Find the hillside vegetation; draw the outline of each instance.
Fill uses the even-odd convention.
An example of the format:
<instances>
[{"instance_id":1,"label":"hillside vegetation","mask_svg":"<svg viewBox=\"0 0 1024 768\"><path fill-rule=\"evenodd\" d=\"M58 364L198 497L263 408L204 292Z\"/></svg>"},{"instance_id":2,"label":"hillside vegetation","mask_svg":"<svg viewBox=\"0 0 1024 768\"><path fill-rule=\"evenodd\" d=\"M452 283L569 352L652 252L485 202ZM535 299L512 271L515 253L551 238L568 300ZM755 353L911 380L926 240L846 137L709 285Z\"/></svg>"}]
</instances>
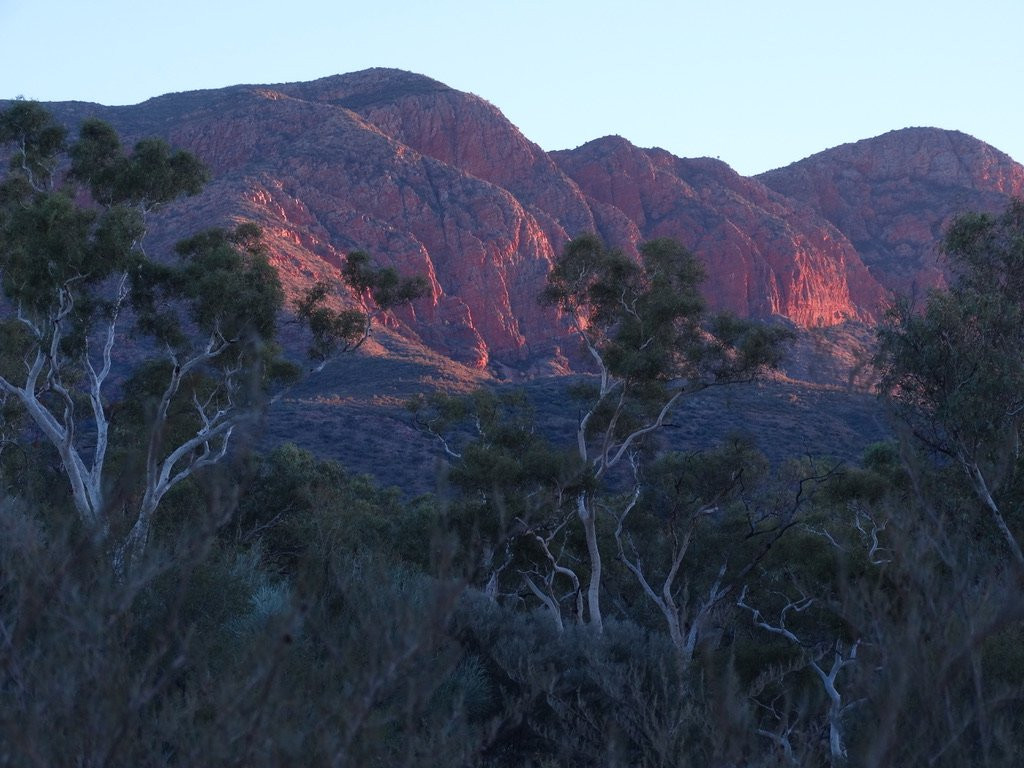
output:
<instances>
[{"instance_id":1,"label":"hillside vegetation","mask_svg":"<svg viewBox=\"0 0 1024 768\"><path fill-rule=\"evenodd\" d=\"M194 233L160 262L140 246L144 226L160 206L202 184L202 165L158 142L123 149L109 125L88 122L73 142L39 105L21 103L0 114L0 135L15 157L0 186L0 265L4 293L0 356L0 764L16 766L608 766L1016 766L1024 762L1024 583L1021 434L1024 418L1024 204L958 218L942 240L955 280L918 304L895 303L879 327L872 371L885 396L885 410L865 393L794 386L782 373L792 328L713 311L702 297L703 263L677 241L659 237L622 251L593 234L571 238L554 262L541 297L592 364L588 375L500 383L385 336L368 342L383 309L410 301L422 285L354 253L342 266L352 305L315 286L294 307L311 360L289 360L276 335L284 293L254 225ZM318 395L318 375L346 382L334 401ZM309 450L280 439L298 430ZM115 355L131 339L136 358ZM329 456L344 455L374 478Z\"/></svg>"}]
</instances>

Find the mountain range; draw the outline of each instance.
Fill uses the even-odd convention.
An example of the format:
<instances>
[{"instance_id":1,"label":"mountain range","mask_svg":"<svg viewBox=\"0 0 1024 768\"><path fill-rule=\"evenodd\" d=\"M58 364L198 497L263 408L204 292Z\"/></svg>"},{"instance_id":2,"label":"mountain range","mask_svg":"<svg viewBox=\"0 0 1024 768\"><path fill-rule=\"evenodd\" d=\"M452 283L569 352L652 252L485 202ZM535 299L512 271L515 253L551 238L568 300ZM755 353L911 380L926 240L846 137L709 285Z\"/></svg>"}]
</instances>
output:
<instances>
[{"instance_id":1,"label":"mountain range","mask_svg":"<svg viewBox=\"0 0 1024 768\"><path fill-rule=\"evenodd\" d=\"M718 160L679 158L663 150L638 148L622 137L602 137L571 150L544 152L486 100L417 74L388 69L374 69L301 83L233 87L165 95L129 107L61 102L47 105L69 125L92 114L111 122L129 140L155 134L196 153L212 168L213 180L202 196L175 205L152 234L156 243L177 238L196 228L247 219L263 226L276 268L292 296L318 278L335 278L342 255L356 249L368 251L378 263L429 278L432 295L392 320L399 332L452 359L483 370L550 370L568 351L563 327L535 301L550 265L569 237L595 231L611 244L631 252L645 239L674 236L701 256L709 271L705 291L711 306L758 318L780 317L803 329L875 320L891 292L922 292L945 281L937 244L945 225L960 211L1000 209L1010 197L1024 195L1024 167L996 149L960 132L912 127L826 151L756 177L743 177Z\"/></svg>"},{"instance_id":2,"label":"mountain range","mask_svg":"<svg viewBox=\"0 0 1024 768\"><path fill-rule=\"evenodd\" d=\"M842 425L823 431L819 423L793 433L793 447L828 432L835 443L822 450L852 450L883 433L867 400L829 399L806 388L853 381L857 356L870 344L870 328L894 292L920 294L947 281L938 244L950 219L967 210L1000 210L1011 197L1024 196L1024 168L1004 153L962 132L912 127L828 150L755 177L743 177L715 158L679 158L661 149L643 149L618 136L598 138L574 149L546 152L524 135L493 104L421 75L390 69L373 69L304 83L249 85L164 95L130 107L64 101L45 105L71 127L90 115L110 122L128 143L153 134L196 153L212 170L212 181L200 196L175 203L155 219L149 242L153 253L197 229L249 220L261 225L274 263L291 298L319 279L337 280L343 255L357 249L369 252L380 265L428 277L431 295L388 316L371 364L342 362L301 386L294 398L277 406L281 417L270 430L275 439L292 439L321 450L366 465L367 447L352 441L389 438L374 449L379 456L402 444L406 463L423 465L425 447L395 413L400 399L425 384L461 388L498 377L537 381L573 370L577 350L556 315L535 300L554 260L571 237L590 231L632 254L644 239L673 236L695 251L708 267L705 293L711 307L788 324L800 332L783 382L762 393L776 405L751 407L772 416L776 434L789 428L784 410L797 403L797 422L827 408Z\"/></svg>"}]
</instances>

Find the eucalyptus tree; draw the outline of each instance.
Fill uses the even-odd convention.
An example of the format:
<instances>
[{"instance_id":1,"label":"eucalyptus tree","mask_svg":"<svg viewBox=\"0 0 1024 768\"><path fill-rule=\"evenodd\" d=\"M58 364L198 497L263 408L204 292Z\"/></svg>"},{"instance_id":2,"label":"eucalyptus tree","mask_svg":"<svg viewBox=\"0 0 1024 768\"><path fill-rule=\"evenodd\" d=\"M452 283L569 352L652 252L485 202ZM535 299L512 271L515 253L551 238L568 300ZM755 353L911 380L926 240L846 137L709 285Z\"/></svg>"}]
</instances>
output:
<instances>
[{"instance_id":1,"label":"eucalyptus tree","mask_svg":"<svg viewBox=\"0 0 1024 768\"><path fill-rule=\"evenodd\" d=\"M878 332L879 350L876 361L882 373L882 385L917 437L959 466L1018 566L1024 567L1024 553L1006 513L1006 502L1020 476L1021 440L1024 427L1024 201L1015 201L1000 215L970 213L956 220L945 235L944 246L955 279L949 290L933 292L921 308L904 299L893 305Z\"/></svg>"},{"instance_id":2,"label":"eucalyptus tree","mask_svg":"<svg viewBox=\"0 0 1024 768\"><path fill-rule=\"evenodd\" d=\"M18 102L0 116L0 139L13 149L9 171L0 185L0 266L5 304L3 332L9 365L0 374L0 394L18 404L59 454L78 516L96 540L105 541L115 532L114 566L121 571L144 550L156 510L167 493L199 469L222 459L240 422L252 413L257 391L273 370L277 351L272 339L284 295L251 224L229 231L211 230L177 244L177 265L150 259L143 247L148 217L166 203L201 191L208 173L197 158L155 139L142 140L126 153L114 129L95 119L85 120L76 141L68 145L65 130L37 103ZM111 393L116 354L130 343L147 352L148 375L160 380L148 429L140 488L130 501L112 499L108 457L112 432ZM168 416L184 402L189 410L189 428L168 441Z\"/></svg>"},{"instance_id":3,"label":"eucalyptus tree","mask_svg":"<svg viewBox=\"0 0 1024 768\"><path fill-rule=\"evenodd\" d=\"M359 306L337 309L330 305L336 299L337 287L326 281L317 281L295 303L294 308L299 319L308 329L312 337L308 352L310 358L318 363L315 370L320 371L334 356L357 350L370 336L374 314L408 303L429 294L429 283L421 276L403 277L392 267L374 268L370 255L362 251L354 251L347 255L341 271L344 283L358 301Z\"/></svg>"},{"instance_id":4,"label":"eucalyptus tree","mask_svg":"<svg viewBox=\"0 0 1024 768\"><path fill-rule=\"evenodd\" d=\"M294 376L296 368L283 360L274 336L285 296L254 224L204 231L179 242L171 253L152 259L143 246L150 219L163 205L201 191L209 174L198 158L156 139L143 139L127 152L112 127L94 118L83 121L77 139L69 143L66 129L37 103L19 101L0 114L0 147L6 147L11 161L0 183L0 335L0 415L15 416L19 408L58 452L78 517L94 539L109 548L115 568L122 573L144 552L159 504L171 490L203 468L223 460L239 431L261 414L271 390ZM313 351L320 359L359 345L369 332L369 312L327 308L328 288L319 284L297 303L297 313L313 332ZM378 300L380 308L409 300L424 291L423 281L400 279L393 270L375 270L364 253L351 254L343 273L362 302ZM126 489L114 481L110 450L122 439L139 450ZM113 407L126 391L147 401L128 408ZM141 423L126 424L121 416L142 411ZM127 369L135 370L121 387Z\"/></svg>"},{"instance_id":5,"label":"eucalyptus tree","mask_svg":"<svg viewBox=\"0 0 1024 768\"><path fill-rule=\"evenodd\" d=\"M730 581L736 574L727 574L731 552L709 551L709 530L723 527L732 505L741 505L750 489L765 492L760 483L766 469L764 457L743 440L732 439L713 451L687 453L669 452L648 463L640 479L643 486L618 513L614 535L619 562L631 573L646 598L658 609L664 619L668 635L684 666L689 664L714 613L734 587ZM759 535L781 534L795 516L774 514L761 511L747 516L748 530L732 543L740 545ZM763 525L770 515L775 531ZM756 554L741 560L754 561Z\"/></svg>"},{"instance_id":6,"label":"eucalyptus tree","mask_svg":"<svg viewBox=\"0 0 1024 768\"><path fill-rule=\"evenodd\" d=\"M609 248L595 235L585 235L571 240L550 273L541 301L559 308L598 373L596 388L582 394L582 407L575 433L575 451L586 482L577 483L572 505L583 530L589 568L586 593L587 622L600 633L603 627L601 602L602 556L598 538L598 513L603 499L607 503L608 480L617 468L635 469L641 458L641 446L659 431L680 401L710 387L748 381L779 364L788 331L736 318L727 314L709 315L699 288L706 274L697 256L672 239L656 239L641 245L639 262L619 250ZM640 496L641 486L637 471L626 471L635 481L618 509L612 509L612 519L621 520Z\"/></svg>"}]
</instances>

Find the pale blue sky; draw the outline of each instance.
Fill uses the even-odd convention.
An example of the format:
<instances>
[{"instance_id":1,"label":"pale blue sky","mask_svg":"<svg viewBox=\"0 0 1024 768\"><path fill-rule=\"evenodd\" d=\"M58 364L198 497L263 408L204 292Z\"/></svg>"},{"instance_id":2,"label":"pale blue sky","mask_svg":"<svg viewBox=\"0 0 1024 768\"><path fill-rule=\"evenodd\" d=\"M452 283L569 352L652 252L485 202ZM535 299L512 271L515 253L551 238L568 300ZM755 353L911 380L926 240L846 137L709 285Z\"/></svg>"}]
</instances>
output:
<instances>
[{"instance_id":1,"label":"pale blue sky","mask_svg":"<svg viewBox=\"0 0 1024 768\"><path fill-rule=\"evenodd\" d=\"M602 135L619 134L641 146L660 146L682 156L717 156L747 175L783 165L831 146L904 127L926 125L965 131L1024 161L1024 0L773 0L619 0L420 0L416 1L238 0L0 0L0 96L126 104L169 92L247 83L271 83L306 80L380 65L416 71L488 99L544 149L570 148Z\"/></svg>"}]
</instances>

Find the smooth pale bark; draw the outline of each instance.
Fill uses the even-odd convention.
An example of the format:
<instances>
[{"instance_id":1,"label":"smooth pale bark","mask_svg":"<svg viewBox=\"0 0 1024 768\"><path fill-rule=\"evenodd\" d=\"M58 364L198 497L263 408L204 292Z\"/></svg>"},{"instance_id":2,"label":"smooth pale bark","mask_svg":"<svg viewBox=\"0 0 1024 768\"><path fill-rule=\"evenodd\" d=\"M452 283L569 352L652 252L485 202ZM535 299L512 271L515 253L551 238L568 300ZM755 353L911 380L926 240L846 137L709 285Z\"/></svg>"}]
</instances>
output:
<instances>
[{"instance_id":1,"label":"smooth pale bark","mask_svg":"<svg viewBox=\"0 0 1024 768\"><path fill-rule=\"evenodd\" d=\"M600 587L602 572L602 560L597 538L596 519L596 514L588 500L586 494L580 493L577 498L577 514L582 523L590 562L591 570L587 590L587 605L589 624L599 634L603 632L603 618L600 603Z\"/></svg>"},{"instance_id":2,"label":"smooth pale bark","mask_svg":"<svg viewBox=\"0 0 1024 768\"><path fill-rule=\"evenodd\" d=\"M1003 536L1018 567L1024 567L1024 554L1019 543L1007 524L990 490L984 475L977 462L970 461L961 454L960 459L963 466L971 481L972 486L980 499L984 503L997 527Z\"/></svg>"},{"instance_id":3,"label":"smooth pale bark","mask_svg":"<svg viewBox=\"0 0 1024 768\"><path fill-rule=\"evenodd\" d=\"M532 592L543 600L546 606L557 613L556 623L560 632L564 629L561 614L560 601L555 590L555 578L559 576L568 579L573 588L571 593L575 595L576 611L576 618L579 624L584 624L584 606L580 580L575 571L561 564L551 549L551 543L568 521L568 519L545 537L533 531L533 538L545 554L551 570L544 580L548 592L543 593L532 579L529 574L523 573L524 578Z\"/></svg>"},{"instance_id":4,"label":"smooth pale bark","mask_svg":"<svg viewBox=\"0 0 1024 768\"><path fill-rule=\"evenodd\" d=\"M559 633L564 632L564 624L562 619L560 606L554 596L544 592L533 580L529 575L524 574L523 578L531 592L542 602L549 611Z\"/></svg>"},{"instance_id":5,"label":"smooth pale bark","mask_svg":"<svg viewBox=\"0 0 1024 768\"><path fill-rule=\"evenodd\" d=\"M636 579L645 595L656 605L664 617L671 641L679 654L680 661L685 666L690 663L705 623L712 609L726 592L721 585L727 566L722 565L705 599L690 617L687 606L680 606L676 599L676 584L698 520L716 507L712 505L701 508L695 512L681 539L672 532L673 546L671 564L659 590L655 589L650 582L634 546L632 558L623 543L625 521L639 500L640 488L636 487L632 497L619 516L615 536L620 559Z\"/></svg>"},{"instance_id":6,"label":"smooth pale bark","mask_svg":"<svg viewBox=\"0 0 1024 768\"><path fill-rule=\"evenodd\" d=\"M625 408L628 391L627 383L612 376L600 352L578 325L577 331L586 348L599 367L600 387L598 401L580 420L577 431L577 449L580 459L592 468L595 478L599 480L624 458L630 455L630 449L640 438L661 428L667 415L683 394L682 390L675 392L663 405L654 420L622 437L615 437L619 419ZM597 513L589 493L581 492L576 497L576 511L583 528L590 567L590 577L587 589L587 605L588 623L599 633L603 633L603 618L600 595L603 566L597 531ZM608 423L601 434L595 456L591 456L587 436L589 424L600 405L618 390L618 398Z\"/></svg>"},{"instance_id":7,"label":"smooth pale bark","mask_svg":"<svg viewBox=\"0 0 1024 768\"><path fill-rule=\"evenodd\" d=\"M842 669L856 662L859 640L851 646L847 656L842 653L839 641L835 644L833 662L828 671L823 668L817 659L811 659L808 665L817 675L830 702L828 714L830 754L832 767L837 768L846 765L847 759L842 718L850 705L844 705L842 696L837 686L837 678ZM812 598L805 598L796 602L790 602L781 610L777 624L771 624L764 620L760 611L745 602L747 588L744 588L737 602L737 606L750 611L754 625L768 632L782 636L801 649L805 647L796 634L786 627L786 613L790 611L800 612L808 608L816 601Z\"/></svg>"},{"instance_id":8,"label":"smooth pale bark","mask_svg":"<svg viewBox=\"0 0 1024 768\"><path fill-rule=\"evenodd\" d=\"M79 356L68 359L62 351L66 320L74 306L70 291L62 290L59 304L53 316L37 322L19 311L18 318L36 340L35 353L26 367L24 383L19 385L0 375L0 393L14 397L58 452L67 478L75 510L87 530L97 541L104 542L110 535L110 503L105 494L106 460L109 447L110 425L105 406L104 389L112 367L112 351L116 341L119 310L127 297L127 275L122 275L117 282L115 307L98 337L102 341L99 364L93 362L88 342ZM225 397L217 407L210 401L202 403L193 394L193 404L201 426L188 438L167 453L162 441L171 406L188 374L216 359L232 345L215 331L204 347L181 362L173 352L168 352L173 366L150 430L144 488L131 528L123 540L113 546L112 563L116 572L124 575L145 551L155 513L166 494L198 469L221 460L227 451L233 431L243 413L232 401L239 369L225 369L219 391ZM81 419L74 406L83 399L87 402L92 423L90 444L81 444L76 433ZM66 382L68 369L82 375L83 382L74 388ZM40 398L43 392L50 396L45 402Z\"/></svg>"},{"instance_id":9,"label":"smooth pale bark","mask_svg":"<svg viewBox=\"0 0 1024 768\"><path fill-rule=\"evenodd\" d=\"M20 386L0 375L0 391L17 399L30 417L58 452L68 479L75 508L86 527L101 540L106 537L108 527L104 506L103 483L109 428L109 423L103 405L102 390L110 371L119 310L127 294L126 285L127 275L123 274L117 282L117 294L112 314L102 335L103 343L99 371L93 364L87 343L82 356L87 385L83 394L89 402L96 438L90 461L76 442L77 417L75 411L75 398L64 382L62 371L67 362L61 349L65 336L64 323L75 307L68 284L60 288L58 305L53 315L43 321L35 321L19 308L17 319L36 340L35 353L31 364L26 363L25 383ZM57 397L51 406L39 399L41 392L51 392Z\"/></svg>"}]
</instances>

